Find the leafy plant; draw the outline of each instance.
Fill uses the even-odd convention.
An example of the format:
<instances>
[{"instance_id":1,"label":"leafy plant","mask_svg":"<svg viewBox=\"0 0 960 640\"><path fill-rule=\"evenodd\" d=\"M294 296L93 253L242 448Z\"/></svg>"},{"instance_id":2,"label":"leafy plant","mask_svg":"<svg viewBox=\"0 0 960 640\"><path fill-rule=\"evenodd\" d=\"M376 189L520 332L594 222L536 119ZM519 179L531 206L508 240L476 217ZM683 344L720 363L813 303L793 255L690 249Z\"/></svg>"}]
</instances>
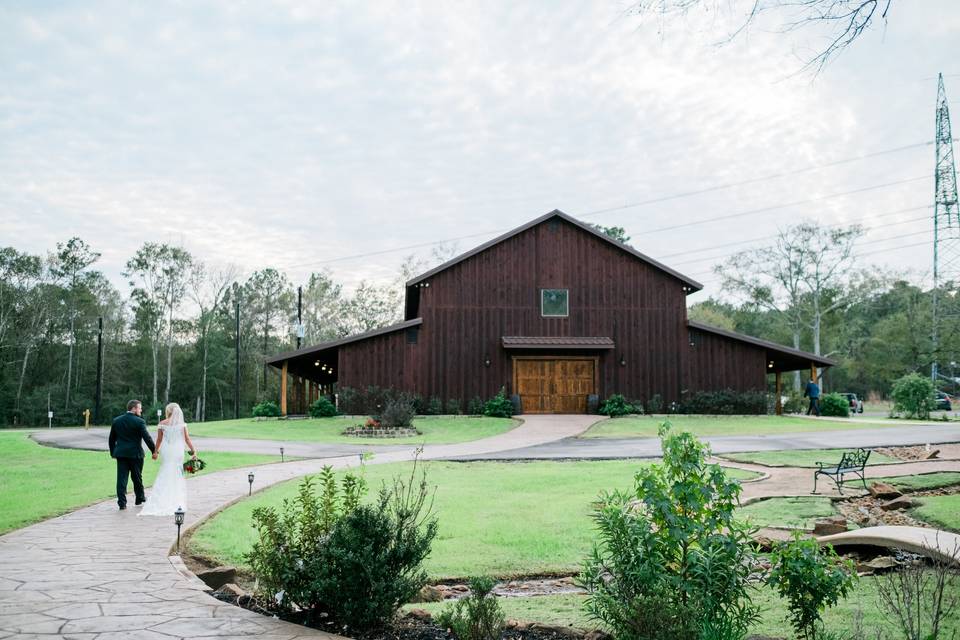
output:
<instances>
[{"instance_id":1,"label":"leafy plant","mask_svg":"<svg viewBox=\"0 0 960 640\"><path fill-rule=\"evenodd\" d=\"M492 398L485 403L483 409L483 415L490 417L512 417L514 409L513 405L510 400L506 395L505 388L501 388L497 395Z\"/></svg>"},{"instance_id":2,"label":"leafy plant","mask_svg":"<svg viewBox=\"0 0 960 640\"><path fill-rule=\"evenodd\" d=\"M408 397L401 397L387 401L382 413L379 417L381 425L386 428L401 428L410 427L415 414L412 402Z\"/></svg>"},{"instance_id":3,"label":"leafy plant","mask_svg":"<svg viewBox=\"0 0 960 640\"><path fill-rule=\"evenodd\" d=\"M821 613L827 608L834 605L849 592L854 583L856 576L851 562L842 560L831 546L822 547L814 540L801 539L799 532L795 532L792 540L777 545L771 554L772 568L767 577L768 584L776 589L788 603L790 621L798 636L807 640L815 640L823 635L818 631L822 625Z\"/></svg>"},{"instance_id":4,"label":"leafy plant","mask_svg":"<svg viewBox=\"0 0 960 640\"><path fill-rule=\"evenodd\" d=\"M767 397L765 393L760 391L749 391L743 392L730 389L716 391L702 391L691 393L685 391L681 393L681 399L677 407L677 412L684 414L741 415L761 415L767 412Z\"/></svg>"},{"instance_id":5,"label":"leafy plant","mask_svg":"<svg viewBox=\"0 0 960 640\"><path fill-rule=\"evenodd\" d=\"M484 411L484 404L485 404L481 398L475 395L469 402L467 406L467 414L475 416L483 415Z\"/></svg>"},{"instance_id":6,"label":"leafy plant","mask_svg":"<svg viewBox=\"0 0 960 640\"><path fill-rule=\"evenodd\" d=\"M633 492L616 491L602 494L593 517L600 535L577 580L588 592L585 609L589 616L607 626L617 638L628 640L719 638L742 638L759 613L750 602L748 577L754 554L750 536L751 530L733 518L741 489L739 483L728 479L720 466L706 463L710 449L688 432L671 433L669 422L664 422L659 429L664 462L641 469L636 475Z\"/></svg>"},{"instance_id":7,"label":"leafy plant","mask_svg":"<svg viewBox=\"0 0 960 640\"><path fill-rule=\"evenodd\" d=\"M426 415L441 415L443 412L443 401L438 397L434 396L429 399L425 412Z\"/></svg>"},{"instance_id":8,"label":"leafy plant","mask_svg":"<svg viewBox=\"0 0 960 640\"><path fill-rule=\"evenodd\" d=\"M332 417L338 414L336 407L327 397L320 397L311 404L309 408L309 412L310 416L315 418L328 417Z\"/></svg>"},{"instance_id":9,"label":"leafy plant","mask_svg":"<svg viewBox=\"0 0 960 640\"><path fill-rule=\"evenodd\" d=\"M447 400L446 407L446 413L450 415L459 415L461 412L461 401L458 399L451 398Z\"/></svg>"},{"instance_id":10,"label":"leafy plant","mask_svg":"<svg viewBox=\"0 0 960 640\"><path fill-rule=\"evenodd\" d=\"M599 413L610 417L627 415L632 413L636 413L634 406L628 402L622 394L613 394L600 406Z\"/></svg>"},{"instance_id":11,"label":"leafy plant","mask_svg":"<svg viewBox=\"0 0 960 640\"><path fill-rule=\"evenodd\" d=\"M647 413L651 414L660 413L662 409L663 405L661 394L657 393L652 395L646 404Z\"/></svg>"},{"instance_id":12,"label":"leafy plant","mask_svg":"<svg viewBox=\"0 0 960 640\"><path fill-rule=\"evenodd\" d=\"M499 640L504 627L505 619L497 599L492 593L495 582L491 577L471 577L469 581L470 595L460 599L454 604L446 608L438 614L437 621L441 626L450 630L458 640Z\"/></svg>"},{"instance_id":13,"label":"leafy plant","mask_svg":"<svg viewBox=\"0 0 960 640\"><path fill-rule=\"evenodd\" d=\"M928 419L931 411L935 405L933 382L928 378L912 372L900 378L894 382L891 395L894 401L893 411L903 413L909 418Z\"/></svg>"},{"instance_id":14,"label":"leafy plant","mask_svg":"<svg viewBox=\"0 0 960 640\"><path fill-rule=\"evenodd\" d=\"M820 399L820 409L821 415L839 417L849 417L849 412L850 408L849 401L843 396L837 393L824 394Z\"/></svg>"},{"instance_id":15,"label":"leafy plant","mask_svg":"<svg viewBox=\"0 0 960 640\"><path fill-rule=\"evenodd\" d=\"M280 407L275 402L269 401L264 401L254 406L251 414L255 417L279 417L281 413Z\"/></svg>"}]
</instances>

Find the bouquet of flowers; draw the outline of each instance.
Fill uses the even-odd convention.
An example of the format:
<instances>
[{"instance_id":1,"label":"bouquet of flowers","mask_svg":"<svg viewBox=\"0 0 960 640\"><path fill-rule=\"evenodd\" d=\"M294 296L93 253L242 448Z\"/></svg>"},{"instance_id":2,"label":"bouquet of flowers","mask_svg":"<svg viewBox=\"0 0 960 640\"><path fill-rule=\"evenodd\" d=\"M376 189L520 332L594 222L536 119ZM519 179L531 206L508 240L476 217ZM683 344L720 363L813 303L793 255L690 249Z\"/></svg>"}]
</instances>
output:
<instances>
[{"instance_id":1,"label":"bouquet of flowers","mask_svg":"<svg viewBox=\"0 0 960 640\"><path fill-rule=\"evenodd\" d=\"M183 469L185 473L193 474L204 469L206 465L204 461L198 458L193 458L183 463Z\"/></svg>"}]
</instances>

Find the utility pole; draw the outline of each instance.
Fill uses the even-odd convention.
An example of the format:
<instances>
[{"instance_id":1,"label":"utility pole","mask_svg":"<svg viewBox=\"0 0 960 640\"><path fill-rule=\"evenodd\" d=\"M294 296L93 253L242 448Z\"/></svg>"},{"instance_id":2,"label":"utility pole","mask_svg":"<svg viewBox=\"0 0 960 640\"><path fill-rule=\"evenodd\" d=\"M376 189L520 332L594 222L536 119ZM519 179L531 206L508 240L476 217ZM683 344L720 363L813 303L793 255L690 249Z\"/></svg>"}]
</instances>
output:
<instances>
[{"instance_id":1,"label":"utility pole","mask_svg":"<svg viewBox=\"0 0 960 640\"><path fill-rule=\"evenodd\" d=\"M238 298L235 304L235 378L234 401L234 411L235 419L239 419L239 404L240 382L240 303Z\"/></svg>"},{"instance_id":2,"label":"utility pole","mask_svg":"<svg viewBox=\"0 0 960 640\"><path fill-rule=\"evenodd\" d=\"M960 213L949 109L941 72L938 81L935 146L936 150L934 223L934 270L932 324L932 352L931 377L935 385L938 377L940 322L946 317L954 317L956 313L945 313L941 307L941 286L946 285L955 290L960 281Z\"/></svg>"},{"instance_id":3,"label":"utility pole","mask_svg":"<svg viewBox=\"0 0 960 640\"><path fill-rule=\"evenodd\" d=\"M297 311L298 315L297 326L297 330L296 347L298 351L301 347L301 344L304 333L302 318L302 286L298 286L298 302Z\"/></svg>"},{"instance_id":4,"label":"utility pole","mask_svg":"<svg viewBox=\"0 0 960 640\"><path fill-rule=\"evenodd\" d=\"M96 384L94 412L94 425L100 424L100 416L102 400L102 385L103 363L103 317L98 317L98 342L97 361Z\"/></svg>"}]
</instances>

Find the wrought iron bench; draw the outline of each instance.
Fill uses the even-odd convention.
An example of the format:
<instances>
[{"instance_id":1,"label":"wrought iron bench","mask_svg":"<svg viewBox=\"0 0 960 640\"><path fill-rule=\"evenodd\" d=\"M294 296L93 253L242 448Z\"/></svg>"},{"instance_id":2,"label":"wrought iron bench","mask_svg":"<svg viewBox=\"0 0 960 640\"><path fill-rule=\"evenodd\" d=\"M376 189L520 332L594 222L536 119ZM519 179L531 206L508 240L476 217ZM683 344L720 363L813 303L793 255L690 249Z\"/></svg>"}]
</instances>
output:
<instances>
[{"instance_id":1,"label":"wrought iron bench","mask_svg":"<svg viewBox=\"0 0 960 640\"><path fill-rule=\"evenodd\" d=\"M867 489L864 474L864 468L867 463L871 450L862 448L844 452L838 464L831 464L820 462L816 462L819 468L814 472L814 488L812 493L816 494L817 480L819 476L827 476L834 481L840 494L843 495L842 488L844 475L853 475L860 478L865 490Z\"/></svg>"}]
</instances>

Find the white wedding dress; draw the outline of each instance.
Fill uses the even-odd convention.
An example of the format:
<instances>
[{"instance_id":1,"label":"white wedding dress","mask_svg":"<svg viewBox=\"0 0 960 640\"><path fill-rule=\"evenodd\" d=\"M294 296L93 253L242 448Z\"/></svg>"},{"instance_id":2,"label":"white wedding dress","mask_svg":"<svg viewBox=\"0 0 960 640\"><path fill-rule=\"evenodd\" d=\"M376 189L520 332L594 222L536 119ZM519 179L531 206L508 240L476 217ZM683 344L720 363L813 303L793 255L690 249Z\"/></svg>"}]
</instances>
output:
<instances>
[{"instance_id":1,"label":"white wedding dress","mask_svg":"<svg viewBox=\"0 0 960 640\"><path fill-rule=\"evenodd\" d=\"M171 516L179 508L187 511L186 484L183 467L185 446L184 430L186 426L180 408L176 407L172 413L167 425L160 425L158 430L163 432L158 461L159 470L147 500L139 514L147 516Z\"/></svg>"}]
</instances>

